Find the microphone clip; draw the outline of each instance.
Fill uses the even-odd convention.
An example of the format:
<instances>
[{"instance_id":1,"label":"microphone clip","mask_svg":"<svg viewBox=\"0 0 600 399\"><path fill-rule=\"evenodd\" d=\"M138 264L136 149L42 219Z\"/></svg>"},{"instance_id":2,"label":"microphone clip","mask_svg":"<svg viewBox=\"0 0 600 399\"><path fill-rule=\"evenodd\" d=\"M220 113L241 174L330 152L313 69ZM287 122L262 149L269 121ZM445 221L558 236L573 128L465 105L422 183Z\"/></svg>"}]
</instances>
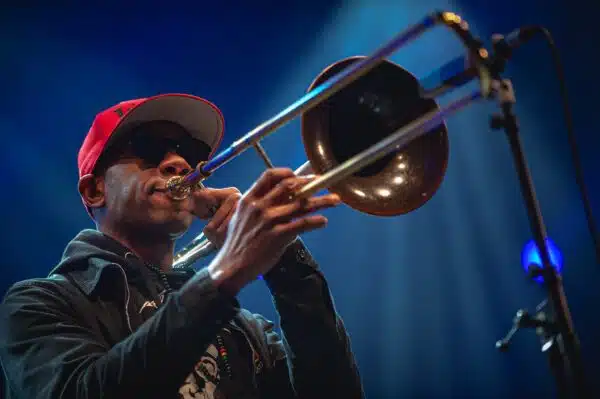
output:
<instances>
[{"instance_id":1,"label":"microphone clip","mask_svg":"<svg viewBox=\"0 0 600 399\"><path fill-rule=\"evenodd\" d=\"M534 329L540 338L542 352L546 352L556 341L555 337L558 333L558 329L555 323L549 318L544 309L547 305L547 301L544 301L536 307L535 313L531 314L525 309L518 310L513 320L513 325L505 337L496 342L496 348L503 353L508 351L514 337L519 330L526 329Z\"/></svg>"},{"instance_id":2,"label":"microphone clip","mask_svg":"<svg viewBox=\"0 0 600 399\"><path fill-rule=\"evenodd\" d=\"M501 34L493 34L491 38L493 53L492 67L497 74L504 72L507 62L513 57L513 51L521 46L521 45L530 40L539 32L543 30L541 26L531 25L529 26L524 26L509 33L505 36Z\"/></svg>"},{"instance_id":3,"label":"microphone clip","mask_svg":"<svg viewBox=\"0 0 600 399\"><path fill-rule=\"evenodd\" d=\"M509 43L506 39L504 35L498 34L493 34L491 38L492 43L493 55L492 68L496 74L500 74L504 72L506 67L507 62L512 58L513 53L513 49Z\"/></svg>"}]
</instances>

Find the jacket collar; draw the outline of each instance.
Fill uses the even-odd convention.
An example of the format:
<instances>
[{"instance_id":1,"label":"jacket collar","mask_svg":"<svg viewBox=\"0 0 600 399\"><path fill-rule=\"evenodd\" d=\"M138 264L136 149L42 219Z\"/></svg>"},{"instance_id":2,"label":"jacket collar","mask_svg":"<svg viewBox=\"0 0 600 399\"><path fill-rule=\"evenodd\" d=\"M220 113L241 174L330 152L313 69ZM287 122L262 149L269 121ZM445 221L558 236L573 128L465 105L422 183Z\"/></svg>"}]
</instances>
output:
<instances>
[{"instance_id":1,"label":"jacket collar","mask_svg":"<svg viewBox=\"0 0 600 399\"><path fill-rule=\"evenodd\" d=\"M126 268L134 268L144 264L130 250L112 238L96 230L86 229L77 234L65 249L60 263L50 272L50 277L54 274L62 274L67 276L87 295L92 294L100 285L106 275L116 273L123 274Z\"/></svg>"},{"instance_id":2,"label":"jacket collar","mask_svg":"<svg viewBox=\"0 0 600 399\"><path fill-rule=\"evenodd\" d=\"M101 287L104 280L113 286L116 279L126 284L128 276L139 275L140 268L145 267L145 263L129 249L111 237L96 230L86 229L77 234L65 249L60 263L50 272L50 277L54 274L62 274L67 276L88 296ZM190 268L166 273L170 283L175 287L181 285L196 272ZM125 292L119 289L118 292Z\"/></svg>"}]
</instances>

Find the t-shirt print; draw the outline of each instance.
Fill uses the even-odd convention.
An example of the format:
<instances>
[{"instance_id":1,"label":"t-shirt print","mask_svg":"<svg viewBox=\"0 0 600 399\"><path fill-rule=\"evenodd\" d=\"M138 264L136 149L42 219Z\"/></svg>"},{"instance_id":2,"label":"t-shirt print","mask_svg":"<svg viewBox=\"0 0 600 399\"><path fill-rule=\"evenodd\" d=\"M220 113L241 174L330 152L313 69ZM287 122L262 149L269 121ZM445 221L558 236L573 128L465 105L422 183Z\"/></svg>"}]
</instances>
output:
<instances>
[{"instance_id":1,"label":"t-shirt print","mask_svg":"<svg viewBox=\"0 0 600 399\"><path fill-rule=\"evenodd\" d=\"M221 374L218 361L218 348L212 343L193 368L178 391L180 399L227 399L227 397L219 387L221 380ZM138 313L146 319L152 316L165 300L166 295L166 291L161 291L156 300L146 300L140 307ZM224 332L230 332L227 328Z\"/></svg>"},{"instance_id":2,"label":"t-shirt print","mask_svg":"<svg viewBox=\"0 0 600 399\"><path fill-rule=\"evenodd\" d=\"M181 399L225 399L226 397L218 388L221 377L220 370L218 364L218 352L216 346L211 344L205 353L185 380L184 384L179 388L179 394Z\"/></svg>"}]
</instances>

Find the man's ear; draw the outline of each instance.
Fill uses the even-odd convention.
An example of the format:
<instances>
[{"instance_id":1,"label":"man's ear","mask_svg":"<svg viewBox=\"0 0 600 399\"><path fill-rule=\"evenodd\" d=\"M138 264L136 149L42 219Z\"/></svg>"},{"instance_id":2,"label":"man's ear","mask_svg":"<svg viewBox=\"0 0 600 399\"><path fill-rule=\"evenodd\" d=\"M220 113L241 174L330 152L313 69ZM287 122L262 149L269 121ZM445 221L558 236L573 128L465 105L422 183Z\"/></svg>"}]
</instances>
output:
<instances>
[{"instance_id":1,"label":"man's ear","mask_svg":"<svg viewBox=\"0 0 600 399\"><path fill-rule=\"evenodd\" d=\"M104 178L92 174L88 174L83 176L79 179L78 188L80 194L85 204L91 208L102 208L105 204L105 189Z\"/></svg>"}]
</instances>

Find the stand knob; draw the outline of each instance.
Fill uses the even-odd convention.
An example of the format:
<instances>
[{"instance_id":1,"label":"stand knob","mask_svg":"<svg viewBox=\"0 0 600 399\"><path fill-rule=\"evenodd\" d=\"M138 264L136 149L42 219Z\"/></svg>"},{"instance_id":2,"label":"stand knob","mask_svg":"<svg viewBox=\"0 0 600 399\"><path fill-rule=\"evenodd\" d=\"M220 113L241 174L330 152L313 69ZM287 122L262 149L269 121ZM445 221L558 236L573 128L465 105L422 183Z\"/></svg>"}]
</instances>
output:
<instances>
[{"instance_id":1,"label":"stand knob","mask_svg":"<svg viewBox=\"0 0 600 399\"><path fill-rule=\"evenodd\" d=\"M507 352L509 348L510 344L510 338L504 338L506 339L498 340L496 343L496 349L497 349L502 352Z\"/></svg>"},{"instance_id":2,"label":"stand knob","mask_svg":"<svg viewBox=\"0 0 600 399\"><path fill-rule=\"evenodd\" d=\"M549 322L543 310L546 304L546 300L536 307L536 312L533 316L525 309L521 309L517 311L515 316L513 319L513 326L504 338L496 342L496 348L501 351L504 352L508 351L512 339L518 330L523 328L527 329L531 328L536 330L537 334L541 336L551 335L554 330L554 323ZM544 343L549 347L552 345L551 341Z\"/></svg>"}]
</instances>

